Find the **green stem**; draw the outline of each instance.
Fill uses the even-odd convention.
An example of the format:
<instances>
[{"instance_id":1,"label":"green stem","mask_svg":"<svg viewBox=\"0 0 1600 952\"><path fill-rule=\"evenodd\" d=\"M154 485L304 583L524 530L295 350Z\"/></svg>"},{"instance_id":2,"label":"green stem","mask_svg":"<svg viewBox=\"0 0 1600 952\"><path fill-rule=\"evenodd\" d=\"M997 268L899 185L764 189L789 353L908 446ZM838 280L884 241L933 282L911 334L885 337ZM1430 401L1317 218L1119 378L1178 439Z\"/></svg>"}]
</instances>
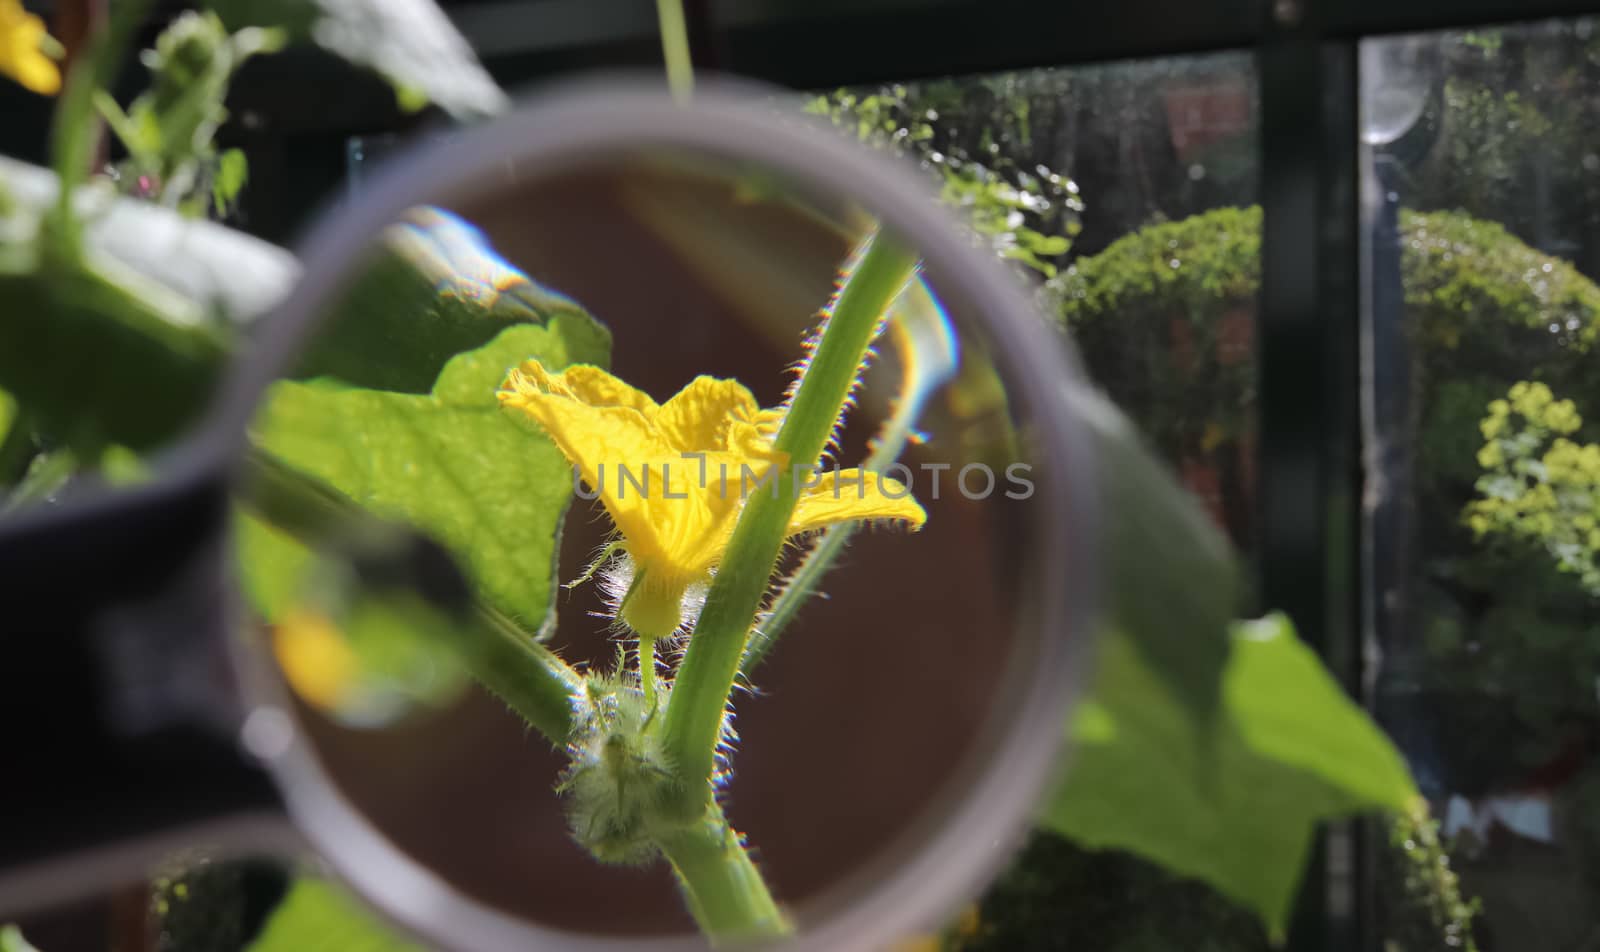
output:
<instances>
[{"instance_id":1,"label":"green stem","mask_svg":"<svg viewBox=\"0 0 1600 952\"><path fill-rule=\"evenodd\" d=\"M475 600L469 611L459 615L452 646L466 670L559 748L568 742L573 726L573 708L585 694L584 678L520 626L492 607ZM395 532L395 527L379 522L334 488L300 472L262 449L248 453L242 495L246 505L269 524L313 549L358 539L373 544L374 533Z\"/></svg>"},{"instance_id":2,"label":"green stem","mask_svg":"<svg viewBox=\"0 0 1600 952\"><path fill-rule=\"evenodd\" d=\"M657 0L658 18L668 85L675 99L681 103L688 101L693 87L693 72L688 40L687 29L681 0Z\"/></svg>"},{"instance_id":3,"label":"green stem","mask_svg":"<svg viewBox=\"0 0 1600 952\"><path fill-rule=\"evenodd\" d=\"M752 633L740 663L739 675L748 677L767 655L804 604L820 587L821 581L860 526L856 521L831 526L804 557L800 565L789 578L756 632ZM868 472L880 473L899 458L910 438L922 403L906 392L898 402L895 412L880 434L876 447L861 467Z\"/></svg>"},{"instance_id":4,"label":"green stem","mask_svg":"<svg viewBox=\"0 0 1600 952\"><path fill-rule=\"evenodd\" d=\"M100 138L95 103L96 93L113 85L123 57L145 15L149 0L126 0L112 5L104 27L94 33L70 67L52 120L52 162L60 184L56 207L46 222L56 250L71 259L81 254L81 226L73 207L75 188L88 179Z\"/></svg>"},{"instance_id":5,"label":"green stem","mask_svg":"<svg viewBox=\"0 0 1600 952\"><path fill-rule=\"evenodd\" d=\"M457 628L462 641L457 650L469 672L557 748L565 746L572 734L574 707L585 694L584 679L557 655L495 609L480 604L476 607L474 623L464 623Z\"/></svg>"},{"instance_id":6,"label":"green stem","mask_svg":"<svg viewBox=\"0 0 1600 952\"><path fill-rule=\"evenodd\" d=\"M640 635L639 640L639 662L641 683L644 699L653 711L657 702L657 689L655 663L655 653L656 639Z\"/></svg>"},{"instance_id":7,"label":"green stem","mask_svg":"<svg viewBox=\"0 0 1600 952\"><path fill-rule=\"evenodd\" d=\"M675 872L692 914L703 933L714 941L766 938L788 935L792 927L771 896L761 874L745 848L738 833L731 828L715 804L702 821L658 837L658 844Z\"/></svg>"},{"instance_id":8,"label":"green stem","mask_svg":"<svg viewBox=\"0 0 1600 952\"><path fill-rule=\"evenodd\" d=\"M775 493L755 492L741 514L675 680L663 724L663 751L676 772L679 786L674 807L685 818L697 817L707 806L726 705L752 624L771 581L797 498L795 465L814 465L828 441L887 307L907 282L917 256L881 235L874 237L843 286L774 444L794 465L781 467Z\"/></svg>"},{"instance_id":9,"label":"green stem","mask_svg":"<svg viewBox=\"0 0 1600 952\"><path fill-rule=\"evenodd\" d=\"M739 665L739 674L747 678L770 652L783 632L798 614L807 600L818 591L823 578L858 529L857 523L844 523L828 528L804 557L802 562L788 579L759 628L750 638Z\"/></svg>"}]
</instances>

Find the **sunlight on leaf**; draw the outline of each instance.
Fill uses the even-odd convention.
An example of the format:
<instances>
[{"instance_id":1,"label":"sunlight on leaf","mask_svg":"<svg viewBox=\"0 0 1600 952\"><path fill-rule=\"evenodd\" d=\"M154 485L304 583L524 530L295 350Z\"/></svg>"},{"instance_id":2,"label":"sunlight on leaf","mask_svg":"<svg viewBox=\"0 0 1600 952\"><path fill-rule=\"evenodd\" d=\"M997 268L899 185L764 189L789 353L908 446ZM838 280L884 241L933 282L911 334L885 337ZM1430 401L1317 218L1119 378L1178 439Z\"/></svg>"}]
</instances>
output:
<instances>
[{"instance_id":1,"label":"sunlight on leaf","mask_svg":"<svg viewBox=\"0 0 1600 952\"><path fill-rule=\"evenodd\" d=\"M295 881L288 894L267 921L258 937L244 952L421 952L422 947L403 939L336 886L318 879L303 877Z\"/></svg>"},{"instance_id":2,"label":"sunlight on leaf","mask_svg":"<svg viewBox=\"0 0 1600 952\"><path fill-rule=\"evenodd\" d=\"M377 70L407 97L422 96L458 118L490 115L504 110L508 98L478 62L470 46L439 7L428 0L211 0L206 4L217 11L231 30L251 26L280 27L296 42L310 41L351 62Z\"/></svg>"},{"instance_id":3,"label":"sunlight on leaf","mask_svg":"<svg viewBox=\"0 0 1600 952\"><path fill-rule=\"evenodd\" d=\"M1234 616L1239 582L1234 556L1227 540L1189 493L1178 484L1161 461L1152 455L1125 416L1097 393L1081 389L1072 395L1079 416L1092 434L1101 462L1101 480L1105 497L1102 532L1106 548L1106 607L1112 624L1140 654L1150 673L1184 705L1196 733L1206 730L1218 706L1219 681L1229 656L1228 628Z\"/></svg>"},{"instance_id":4,"label":"sunlight on leaf","mask_svg":"<svg viewBox=\"0 0 1600 952\"><path fill-rule=\"evenodd\" d=\"M287 250L209 221L186 218L175 211L133 198L113 197L97 189L85 189L78 199L91 249L179 297L183 307L173 309L171 321L188 320L187 311L210 309L235 322L245 323L275 306L299 277L299 265ZM57 177L51 171L0 156L0 178L23 216L35 220L57 200Z\"/></svg>"}]
</instances>

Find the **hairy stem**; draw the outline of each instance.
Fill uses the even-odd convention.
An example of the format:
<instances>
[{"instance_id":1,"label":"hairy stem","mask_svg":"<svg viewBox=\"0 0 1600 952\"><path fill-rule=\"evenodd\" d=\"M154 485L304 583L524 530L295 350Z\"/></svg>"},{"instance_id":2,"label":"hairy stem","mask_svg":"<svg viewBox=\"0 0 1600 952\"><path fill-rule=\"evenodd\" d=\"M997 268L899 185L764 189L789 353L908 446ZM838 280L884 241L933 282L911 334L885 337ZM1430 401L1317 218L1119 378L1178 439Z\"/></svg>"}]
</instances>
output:
<instances>
[{"instance_id":1,"label":"hairy stem","mask_svg":"<svg viewBox=\"0 0 1600 952\"><path fill-rule=\"evenodd\" d=\"M564 747L573 730L574 705L584 696L584 678L556 654L495 609L479 604L475 610L475 619L457 627L463 642L456 649L469 673L544 736L553 747Z\"/></svg>"},{"instance_id":2,"label":"hairy stem","mask_svg":"<svg viewBox=\"0 0 1600 952\"><path fill-rule=\"evenodd\" d=\"M758 630L752 633L740 662L739 675L748 677L767 655L806 601L819 590L822 579L858 529L859 522L836 524L825 531L784 585ZM881 473L899 458L911 436L920 407L920 401L909 399L907 394L900 400L893 415L880 433L876 447L861 467L868 472Z\"/></svg>"},{"instance_id":3,"label":"hairy stem","mask_svg":"<svg viewBox=\"0 0 1600 952\"><path fill-rule=\"evenodd\" d=\"M653 710L657 702L657 694L655 653L656 639L640 635L639 641L639 662L641 685L646 704Z\"/></svg>"},{"instance_id":4,"label":"hairy stem","mask_svg":"<svg viewBox=\"0 0 1600 952\"><path fill-rule=\"evenodd\" d=\"M658 837L658 844L673 868L690 910L703 933L716 941L767 938L788 934L792 927L774 900L737 832L728 825L720 809L713 805L702 821Z\"/></svg>"},{"instance_id":5,"label":"hairy stem","mask_svg":"<svg viewBox=\"0 0 1600 952\"><path fill-rule=\"evenodd\" d=\"M814 466L829 439L886 309L906 283L915 265L916 256L884 236L878 234L847 277L774 444L792 465L781 467L775 493L754 493L742 512L679 669L668 703L663 731L663 748L680 784L675 807L687 818L696 817L707 807L724 713L751 627L771 580L797 498L795 465Z\"/></svg>"}]
</instances>

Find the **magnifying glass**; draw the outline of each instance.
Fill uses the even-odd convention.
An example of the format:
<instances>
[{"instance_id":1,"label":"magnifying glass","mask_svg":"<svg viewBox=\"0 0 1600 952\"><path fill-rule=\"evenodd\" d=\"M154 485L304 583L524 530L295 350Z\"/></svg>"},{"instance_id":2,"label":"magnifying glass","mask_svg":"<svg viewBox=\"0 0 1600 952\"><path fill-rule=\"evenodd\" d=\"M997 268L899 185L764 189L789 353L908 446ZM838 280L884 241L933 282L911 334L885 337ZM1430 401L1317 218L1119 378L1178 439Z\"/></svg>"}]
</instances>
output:
<instances>
[{"instance_id":1,"label":"magnifying glass","mask_svg":"<svg viewBox=\"0 0 1600 952\"><path fill-rule=\"evenodd\" d=\"M805 949L877 948L938 920L993 873L1023 832L1055 764L1066 710L1081 679L1097 552L1093 452L1066 402L1080 381L1069 346L1045 327L1002 266L972 245L910 171L785 112L766 91L711 87L683 106L651 88L615 82L566 88L521 111L389 163L360 198L329 213L299 250L306 270L282 308L238 339L210 413L137 484L0 520L0 564L21 603L13 645L22 689L3 699L6 724L51 724L56 740L24 755L20 807L0 819L0 897L34 902L130 872L198 832L242 850L311 848L378 911L445 948L701 948L706 942L783 941Z\"/></svg>"}]
</instances>

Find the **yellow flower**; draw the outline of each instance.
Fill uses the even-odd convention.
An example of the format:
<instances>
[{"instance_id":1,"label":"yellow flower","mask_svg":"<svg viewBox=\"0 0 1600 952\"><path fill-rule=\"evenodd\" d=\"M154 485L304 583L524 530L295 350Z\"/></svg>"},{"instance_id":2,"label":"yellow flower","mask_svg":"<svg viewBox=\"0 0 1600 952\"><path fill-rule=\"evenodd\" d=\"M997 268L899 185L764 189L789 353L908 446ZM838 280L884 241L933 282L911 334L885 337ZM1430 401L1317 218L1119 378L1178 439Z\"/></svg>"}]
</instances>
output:
<instances>
[{"instance_id":1,"label":"yellow flower","mask_svg":"<svg viewBox=\"0 0 1600 952\"><path fill-rule=\"evenodd\" d=\"M58 48L54 41L49 38L41 21L23 9L19 0L0 0L0 74L9 75L26 88L41 94L52 95L59 91L61 80L58 68L45 50Z\"/></svg>"},{"instance_id":2,"label":"yellow flower","mask_svg":"<svg viewBox=\"0 0 1600 952\"><path fill-rule=\"evenodd\" d=\"M274 628L273 650L285 678L299 696L322 710L335 711L347 700L359 673L360 661L330 618L322 613L306 609L297 609L286 615Z\"/></svg>"},{"instance_id":3,"label":"yellow flower","mask_svg":"<svg viewBox=\"0 0 1600 952\"><path fill-rule=\"evenodd\" d=\"M761 408L749 391L737 381L700 376L663 404L599 368L580 364L553 375L534 359L511 371L497 394L502 406L522 411L542 427L606 508L621 537L620 545L633 562L633 581L621 607L622 621L644 638L669 637L683 622L681 604L690 586L708 581L724 554L744 500L757 492L776 492L778 469L790 463L772 444L783 411ZM787 530L790 537L852 520L893 519L920 528L927 516L905 486L895 480L853 469L800 479L797 502Z\"/></svg>"}]
</instances>

